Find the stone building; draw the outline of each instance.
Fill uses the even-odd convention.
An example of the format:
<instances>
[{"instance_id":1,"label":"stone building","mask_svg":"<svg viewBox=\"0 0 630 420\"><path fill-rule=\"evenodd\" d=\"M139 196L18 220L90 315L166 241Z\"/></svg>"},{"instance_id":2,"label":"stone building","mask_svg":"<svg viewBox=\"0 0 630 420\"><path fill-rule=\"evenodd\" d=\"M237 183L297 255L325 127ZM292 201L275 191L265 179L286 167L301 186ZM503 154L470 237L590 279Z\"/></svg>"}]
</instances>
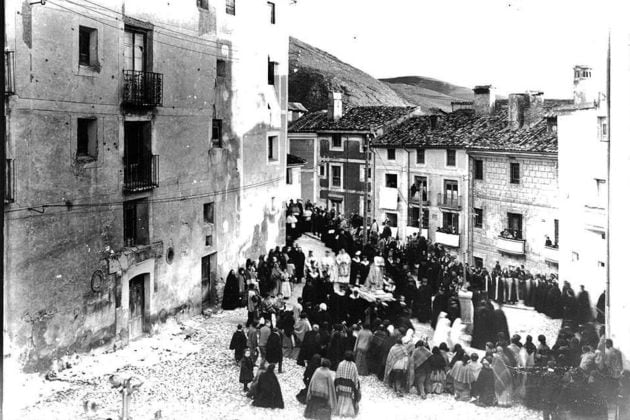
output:
<instances>
[{"instance_id":1,"label":"stone building","mask_svg":"<svg viewBox=\"0 0 630 420\"><path fill-rule=\"evenodd\" d=\"M291 124L289 128L290 151L306 161L303 182L303 197L348 216L353 213L364 215L366 188L368 188L367 211L371 214L370 184L371 174L370 166L373 158L368 157L368 166L366 171L366 146L369 136L379 135L386 131L389 127L399 123L412 116L421 113L420 108L411 107L363 106L352 108L343 114L342 93L331 93L328 110L309 113Z\"/></svg>"},{"instance_id":2,"label":"stone building","mask_svg":"<svg viewBox=\"0 0 630 420\"><path fill-rule=\"evenodd\" d=\"M4 96L7 107L6 151L11 190L5 198L5 342L10 343L11 355L23 361L27 369L47 369L51 360L69 351L81 351L113 341L122 343L150 331L172 313L198 313L221 295L221 278L238 265L284 242L283 202L286 198L287 55L289 38L284 28L286 2L202 0L186 2L157 2L150 8L141 0L99 0L94 4L17 2L7 1L6 55L14 66L11 96Z\"/></svg>"},{"instance_id":3,"label":"stone building","mask_svg":"<svg viewBox=\"0 0 630 420\"><path fill-rule=\"evenodd\" d=\"M559 204L560 216L563 222L559 230L565 246L559 248L560 280L570 282L577 292L582 284L589 293L593 306L606 287L607 253L606 229L608 201L607 197L608 187L607 159L608 153L608 134L607 108L604 95L597 92L587 80L593 78L590 67L576 66L574 70L575 103L557 108L550 116L557 118L558 128L558 151L560 200Z\"/></svg>"},{"instance_id":4,"label":"stone building","mask_svg":"<svg viewBox=\"0 0 630 420\"><path fill-rule=\"evenodd\" d=\"M401 123L374 141L375 193L375 218L381 224L387 219L393 234L404 240L415 232L432 241L443 245L454 254L463 257L466 249L468 230L466 212L468 196L468 159L465 148L465 138L457 134L459 127L474 118L474 114L466 110L443 115L418 116Z\"/></svg>"}]
</instances>

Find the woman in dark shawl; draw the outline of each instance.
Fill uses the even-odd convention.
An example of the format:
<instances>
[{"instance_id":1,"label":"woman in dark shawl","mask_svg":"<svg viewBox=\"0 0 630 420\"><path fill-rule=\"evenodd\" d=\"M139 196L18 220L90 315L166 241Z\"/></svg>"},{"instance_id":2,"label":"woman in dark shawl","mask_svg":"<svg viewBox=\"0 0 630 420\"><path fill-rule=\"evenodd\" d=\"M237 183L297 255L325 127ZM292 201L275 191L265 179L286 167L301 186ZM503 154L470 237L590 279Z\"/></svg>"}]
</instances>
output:
<instances>
[{"instance_id":1,"label":"woman in dark shawl","mask_svg":"<svg viewBox=\"0 0 630 420\"><path fill-rule=\"evenodd\" d=\"M334 383L334 374L330 369L330 361L323 358L321 367L316 369L312 377L308 388L307 397L307 405L304 414L305 418L322 420L331 418L332 413L335 408L337 403L336 394Z\"/></svg>"},{"instance_id":2,"label":"woman in dark shawl","mask_svg":"<svg viewBox=\"0 0 630 420\"><path fill-rule=\"evenodd\" d=\"M368 348L367 355L367 361L369 373L378 373L380 367L381 361L381 355L383 351L383 347L386 340L388 336L384 329L384 325L379 325L373 336Z\"/></svg>"},{"instance_id":3,"label":"woman in dark shawl","mask_svg":"<svg viewBox=\"0 0 630 420\"><path fill-rule=\"evenodd\" d=\"M279 369L278 372L282 374L282 364L283 356L282 339L279 330L274 327L268 339L266 349L266 362L271 363L278 364Z\"/></svg>"},{"instance_id":4,"label":"woman in dark shawl","mask_svg":"<svg viewBox=\"0 0 630 420\"><path fill-rule=\"evenodd\" d=\"M303 404L306 404L306 399L309 386L312 377L316 369L320 367L322 359L319 354L315 354L309 361L305 369L303 376L303 381L306 387L300 391L297 395L298 401Z\"/></svg>"},{"instance_id":5,"label":"woman in dark shawl","mask_svg":"<svg viewBox=\"0 0 630 420\"><path fill-rule=\"evenodd\" d=\"M503 333L503 335L506 340L510 338L508 323L505 314L500 305L499 308L495 309L493 313L492 320L492 325L494 334L491 341L497 341L497 337L499 336L499 333Z\"/></svg>"},{"instance_id":6,"label":"woman in dark shawl","mask_svg":"<svg viewBox=\"0 0 630 420\"><path fill-rule=\"evenodd\" d=\"M222 305L223 310L232 310L240 307L241 295L239 289L238 280L234 271L235 270L230 270L225 283Z\"/></svg>"},{"instance_id":7,"label":"woman in dark shawl","mask_svg":"<svg viewBox=\"0 0 630 420\"><path fill-rule=\"evenodd\" d=\"M431 393L440 394L444 391L446 380L446 371L447 363L440 351L438 347L434 346L432 350L432 354L428 361L431 371L428 383L429 383L428 392Z\"/></svg>"},{"instance_id":8,"label":"woman in dark shawl","mask_svg":"<svg viewBox=\"0 0 630 420\"><path fill-rule=\"evenodd\" d=\"M489 341L493 341L492 323L493 313L486 307L485 302L481 302L479 307L475 311L473 321L473 330L471 346L477 349L484 349L487 342Z\"/></svg>"},{"instance_id":9,"label":"woman in dark shawl","mask_svg":"<svg viewBox=\"0 0 630 420\"><path fill-rule=\"evenodd\" d=\"M330 360L331 364L331 369L336 371L337 366L342 359L346 350L345 345L345 332L342 331L342 326L339 324L335 324L333 333L332 333L328 347L327 355Z\"/></svg>"},{"instance_id":10,"label":"woman in dark shawl","mask_svg":"<svg viewBox=\"0 0 630 420\"><path fill-rule=\"evenodd\" d=\"M426 348L423 340L419 340L416 344L415 348L412 354L414 373L414 381L418 395L425 399L426 397L425 385L431 371L430 363L428 361L432 354L430 350Z\"/></svg>"},{"instance_id":11,"label":"woman in dark shawl","mask_svg":"<svg viewBox=\"0 0 630 420\"><path fill-rule=\"evenodd\" d=\"M272 362L266 368L265 372L261 373L258 379L255 389L253 405L257 407L270 408L277 408L284 409L284 404L281 389L274 371L275 366Z\"/></svg>"},{"instance_id":12,"label":"woman in dark shawl","mask_svg":"<svg viewBox=\"0 0 630 420\"><path fill-rule=\"evenodd\" d=\"M481 406L492 406L496 404L495 385L495 374L487 357L482 360L482 368L479 373L477 380L474 385L474 396L478 398L476 403Z\"/></svg>"}]
</instances>

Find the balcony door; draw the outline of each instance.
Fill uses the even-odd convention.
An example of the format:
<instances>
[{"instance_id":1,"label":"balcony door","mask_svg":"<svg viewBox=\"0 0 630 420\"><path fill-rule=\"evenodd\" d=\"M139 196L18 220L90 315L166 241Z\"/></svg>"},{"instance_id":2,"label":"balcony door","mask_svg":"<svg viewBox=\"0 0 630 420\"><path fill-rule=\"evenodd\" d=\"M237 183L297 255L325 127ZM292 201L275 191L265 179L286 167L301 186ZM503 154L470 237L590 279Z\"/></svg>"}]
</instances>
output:
<instances>
[{"instance_id":1,"label":"balcony door","mask_svg":"<svg viewBox=\"0 0 630 420\"><path fill-rule=\"evenodd\" d=\"M417 200L421 200L424 202L428 201L427 177L421 176L414 176L414 183L412 186L412 198Z\"/></svg>"},{"instance_id":2,"label":"balcony door","mask_svg":"<svg viewBox=\"0 0 630 420\"><path fill-rule=\"evenodd\" d=\"M508 219L508 228L510 232L514 238L519 240L523 239L522 228L523 219L521 214L513 213L507 213Z\"/></svg>"},{"instance_id":3,"label":"balcony door","mask_svg":"<svg viewBox=\"0 0 630 420\"><path fill-rule=\"evenodd\" d=\"M126 27L124 34L124 69L127 70L142 72L146 71L147 55L147 32L134 28Z\"/></svg>"},{"instance_id":4,"label":"balcony door","mask_svg":"<svg viewBox=\"0 0 630 420\"><path fill-rule=\"evenodd\" d=\"M445 194L444 199L444 204L452 207L457 206L459 194L458 196L458 182L451 180L444 180L444 190Z\"/></svg>"},{"instance_id":5,"label":"balcony door","mask_svg":"<svg viewBox=\"0 0 630 420\"><path fill-rule=\"evenodd\" d=\"M151 165L152 161L151 142L151 122L133 122L124 122L124 155L125 177L125 185L135 188L151 185L152 177L152 170Z\"/></svg>"}]
</instances>

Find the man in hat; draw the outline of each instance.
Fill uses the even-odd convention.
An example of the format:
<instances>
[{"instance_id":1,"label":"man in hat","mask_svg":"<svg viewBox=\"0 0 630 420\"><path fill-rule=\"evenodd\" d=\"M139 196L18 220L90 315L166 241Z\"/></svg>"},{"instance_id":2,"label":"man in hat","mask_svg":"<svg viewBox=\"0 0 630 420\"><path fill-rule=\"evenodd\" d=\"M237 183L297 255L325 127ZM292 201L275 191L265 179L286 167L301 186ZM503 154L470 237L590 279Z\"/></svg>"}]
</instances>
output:
<instances>
[{"instance_id":1,"label":"man in hat","mask_svg":"<svg viewBox=\"0 0 630 420\"><path fill-rule=\"evenodd\" d=\"M350 285L354 286L357 285L357 278L360 274L361 256L361 251L357 251L354 255L351 261L350 270L350 280L349 278Z\"/></svg>"}]
</instances>

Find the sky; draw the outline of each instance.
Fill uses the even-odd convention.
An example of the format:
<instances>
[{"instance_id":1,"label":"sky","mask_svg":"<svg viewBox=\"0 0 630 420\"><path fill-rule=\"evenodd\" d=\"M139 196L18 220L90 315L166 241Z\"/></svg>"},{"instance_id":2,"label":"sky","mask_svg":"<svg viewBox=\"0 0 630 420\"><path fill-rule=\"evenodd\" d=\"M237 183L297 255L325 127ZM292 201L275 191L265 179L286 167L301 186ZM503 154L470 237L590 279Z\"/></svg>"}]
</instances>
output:
<instances>
[{"instance_id":1,"label":"sky","mask_svg":"<svg viewBox=\"0 0 630 420\"><path fill-rule=\"evenodd\" d=\"M299 0L289 8L289 31L292 36L330 53L377 78L415 75L435 78L458 85L472 87L476 85L493 84L499 93L521 92L527 90L544 91L546 97L567 98L572 97L573 79L573 66L577 64L592 65L594 78L603 85L605 78L605 66L609 12L615 5L612 1L590 0Z\"/></svg>"}]
</instances>

